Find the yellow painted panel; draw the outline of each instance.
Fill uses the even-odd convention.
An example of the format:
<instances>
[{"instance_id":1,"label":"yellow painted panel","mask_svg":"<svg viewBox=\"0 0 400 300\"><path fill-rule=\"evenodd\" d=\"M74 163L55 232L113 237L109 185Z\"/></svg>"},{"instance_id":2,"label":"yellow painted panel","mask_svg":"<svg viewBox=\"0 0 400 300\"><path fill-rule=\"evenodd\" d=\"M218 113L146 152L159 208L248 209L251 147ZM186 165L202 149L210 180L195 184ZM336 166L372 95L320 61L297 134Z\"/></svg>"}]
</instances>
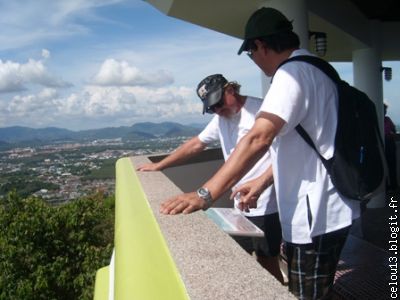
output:
<instances>
[{"instance_id":1,"label":"yellow painted panel","mask_svg":"<svg viewBox=\"0 0 400 300\"><path fill-rule=\"evenodd\" d=\"M107 300L108 298L109 284L109 268L108 266L100 269L96 272L95 286L94 295L94 300Z\"/></svg>"},{"instance_id":2,"label":"yellow painted panel","mask_svg":"<svg viewBox=\"0 0 400 300\"><path fill-rule=\"evenodd\" d=\"M142 300L151 299L176 300L189 298L179 273L172 258L166 243L140 184L132 164L129 158L122 158L117 161L116 170L115 247L115 300L126 300L138 299Z\"/></svg>"}]
</instances>

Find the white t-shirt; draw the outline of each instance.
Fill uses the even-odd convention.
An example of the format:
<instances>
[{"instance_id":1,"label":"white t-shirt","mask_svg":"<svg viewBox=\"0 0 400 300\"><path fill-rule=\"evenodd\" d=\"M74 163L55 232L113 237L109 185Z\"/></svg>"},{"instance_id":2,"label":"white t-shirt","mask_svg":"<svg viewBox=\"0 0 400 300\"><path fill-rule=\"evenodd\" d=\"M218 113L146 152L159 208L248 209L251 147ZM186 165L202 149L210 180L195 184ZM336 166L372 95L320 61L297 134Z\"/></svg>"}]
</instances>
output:
<instances>
[{"instance_id":1,"label":"white t-shirt","mask_svg":"<svg viewBox=\"0 0 400 300\"><path fill-rule=\"evenodd\" d=\"M225 160L227 160L242 137L247 134L252 127L255 121L255 116L259 109L262 102L262 99L251 97L247 97L244 105L240 111L235 115L229 118L217 116L216 114L205 128L197 137L204 143L209 144L218 140L220 141L221 146ZM275 193L273 185L261 194L257 202L257 208L251 209L249 213L244 212L244 215L249 216L258 216L275 213L277 212L277 206ZM271 164L270 154L269 150L256 164L235 186L239 186L249 180L256 178L266 171ZM237 207L239 200L237 196L235 199L235 207Z\"/></svg>"},{"instance_id":2,"label":"white t-shirt","mask_svg":"<svg viewBox=\"0 0 400 300\"><path fill-rule=\"evenodd\" d=\"M360 214L359 202L340 196L332 183L323 164L315 152L302 138L294 128L300 123L312 139L320 153L327 159L333 156L334 148L334 140L337 122L337 111L338 99L335 84L321 71L315 67L305 62L291 62L284 65L275 73L273 81L260 109L262 111L277 115L286 122L272 144L271 151L273 166L274 180L284 240L289 242L303 244L312 242L312 237L340 229L350 225L353 219L358 218ZM307 50L296 50L291 55L311 55ZM308 205L311 213L312 223L308 223Z\"/></svg>"}]
</instances>

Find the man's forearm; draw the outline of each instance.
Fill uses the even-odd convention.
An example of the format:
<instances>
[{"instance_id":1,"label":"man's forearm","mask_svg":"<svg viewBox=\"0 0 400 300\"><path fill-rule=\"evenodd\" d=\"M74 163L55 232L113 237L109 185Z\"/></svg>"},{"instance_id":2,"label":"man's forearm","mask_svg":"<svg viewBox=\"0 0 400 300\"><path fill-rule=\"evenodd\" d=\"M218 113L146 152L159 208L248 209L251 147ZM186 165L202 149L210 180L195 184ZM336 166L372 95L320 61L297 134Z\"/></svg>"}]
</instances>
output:
<instances>
[{"instance_id":1,"label":"man's forearm","mask_svg":"<svg viewBox=\"0 0 400 300\"><path fill-rule=\"evenodd\" d=\"M205 149L206 145L201 142L198 137L194 137L179 147L173 152L163 159L162 161L158 162L160 170L162 170L169 167L177 165L186 161L190 158L196 155Z\"/></svg>"},{"instance_id":2,"label":"man's forearm","mask_svg":"<svg viewBox=\"0 0 400 300\"><path fill-rule=\"evenodd\" d=\"M263 183L263 189L265 189L272 185L274 181L273 176L273 174L272 165L259 177L260 179Z\"/></svg>"},{"instance_id":3,"label":"man's forearm","mask_svg":"<svg viewBox=\"0 0 400 300\"><path fill-rule=\"evenodd\" d=\"M252 129L239 143L230 157L226 162L211 179L206 182L203 186L208 188L211 193L213 199L217 199L225 192L234 186L256 163L268 150L275 136L284 123L281 119L277 120L262 119L258 118Z\"/></svg>"},{"instance_id":4,"label":"man's forearm","mask_svg":"<svg viewBox=\"0 0 400 300\"><path fill-rule=\"evenodd\" d=\"M226 162L211 179L206 182L203 186L208 188L210 191L213 199L219 198L223 193L231 188L247 173L269 148L269 145L263 145L255 143L251 140L251 137L244 137L235 149L235 150Z\"/></svg>"}]
</instances>

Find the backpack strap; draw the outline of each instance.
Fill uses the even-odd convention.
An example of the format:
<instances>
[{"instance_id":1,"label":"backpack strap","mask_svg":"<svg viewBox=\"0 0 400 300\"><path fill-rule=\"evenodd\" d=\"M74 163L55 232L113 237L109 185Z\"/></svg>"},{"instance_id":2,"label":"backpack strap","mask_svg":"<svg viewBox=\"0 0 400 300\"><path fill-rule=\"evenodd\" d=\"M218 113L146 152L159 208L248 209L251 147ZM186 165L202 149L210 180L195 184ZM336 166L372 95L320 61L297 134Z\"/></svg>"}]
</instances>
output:
<instances>
[{"instance_id":1,"label":"backpack strap","mask_svg":"<svg viewBox=\"0 0 400 300\"><path fill-rule=\"evenodd\" d=\"M278 67L278 69L283 65L289 62L296 61L300 61L308 63L314 66L320 70L328 76L335 84L339 84L341 82L341 78L337 72L333 67L333 66L324 60L315 56L305 55L298 55L300 56L295 56L288 59L282 62ZM295 128L299 134L312 149L317 153L324 165L327 170L330 170L330 161L325 159L319 152L316 147L310 136L299 123Z\"/></svg>"},{"instance_id":2,"label":"backpack strap","mask_svg":"<svg viewBox=\"0 0 400 300\"><path fill-rule=\"evenodd\" d=\"M294 61L300 61L308 63L314 66L319 69L324 73L333 81L338 84L341 80L339 75L335 69L331 64L324 60L318 57L309 55L298 55L300 56L295 56L288 59L287 59L280 64L277 69L278 69L285 64Z\"/></svg>"},{"instance_id":3,"label":"backpack strap","mask_svg":"<svg viewBox=\"0 0 400 300\"><path fill-rule=\"evenodd\" d=\"M327 170L330 170L331 164L331 160L327 160L320 154L311 138L305 130L299 123L295 128L298 133L311 148L317 153L323 164Z\"/></svg>"}]
</instances>

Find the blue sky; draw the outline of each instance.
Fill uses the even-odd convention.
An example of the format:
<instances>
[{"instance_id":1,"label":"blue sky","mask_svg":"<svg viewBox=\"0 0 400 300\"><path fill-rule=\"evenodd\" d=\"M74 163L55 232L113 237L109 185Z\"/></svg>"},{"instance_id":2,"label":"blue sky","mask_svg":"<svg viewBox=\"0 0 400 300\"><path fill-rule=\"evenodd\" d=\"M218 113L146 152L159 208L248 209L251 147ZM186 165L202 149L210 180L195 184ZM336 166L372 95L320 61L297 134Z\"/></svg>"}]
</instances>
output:
<instances>
[{"instance_id":1,"label":"blue sky","mask_svg":"<svg viewBox=\"0 0 400 300\"><path fill-rule=\"evenodd\" d=\"M207 121L210 117L201 115L201 104L195 93L195 88L200 80L209 74L222 73L229 80L235 80L242 84L242 94L262 97L260 71L245 55L237 56L237 50L241 44L240 40L166 16L144 1L100 0L34 0L0 0L0 127L19 125L37 128L52 126L75 130L116 126L129 126L137 122L148 121L156 122L171 121L186 123ZM389 114L396 123L400 124L400 94L397 88L400 84L400 62L385 62L383 65L393 67L393 80L384 84L384 97L390 105ZM334 64L342 76L351 83L352 79L351 63Z\"/></svg>"}]
</instances>

